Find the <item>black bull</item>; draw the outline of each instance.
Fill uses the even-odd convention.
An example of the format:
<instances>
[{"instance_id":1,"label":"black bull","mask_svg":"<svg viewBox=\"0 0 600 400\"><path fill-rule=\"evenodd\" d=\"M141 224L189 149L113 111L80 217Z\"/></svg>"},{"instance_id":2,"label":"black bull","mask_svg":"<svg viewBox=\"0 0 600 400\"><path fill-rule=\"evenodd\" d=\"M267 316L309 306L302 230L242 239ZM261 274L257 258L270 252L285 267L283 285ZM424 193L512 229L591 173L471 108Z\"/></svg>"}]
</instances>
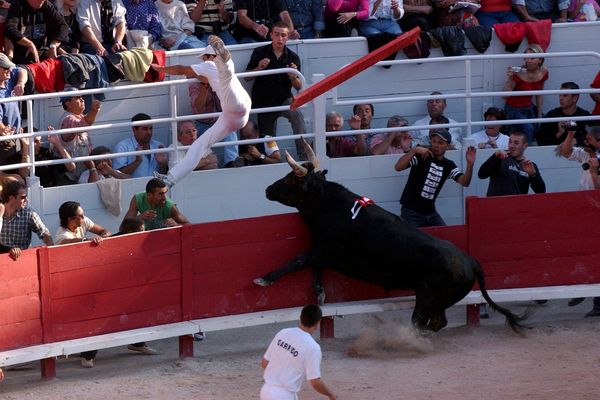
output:
<instances>
[{"instance_id":1,"label":"black bull","mask_svg":"<svg viewBox=\"0 0 600 400\"><path fill-rule=\"evenodd\" d=\"M450 242L436 238L408 225L399 217L374 204L363 207L354 220L350 211L359 197L339 184L325 180L326 171L317 171L311 162L300 166L288 156L288 161L295 170L266 188L266 198L298 209L311 235L311 248L291 260L281 268L255 280L256 284L266 286L288 273L311 267L314 272L314 290L322 297L321 274L323 268L329 268L353 278L382 286L385 290L398 289L410 289L414 291L416 298L412 321L417 328L437 331L447 325L445 310L466 296L477 281L484 298L493 309L505 315L508 324L516 331L520 326L519 322L522 318L493 302L486 291L483 271L478 261L462 252Z\"/></svg>"}]
</instances>

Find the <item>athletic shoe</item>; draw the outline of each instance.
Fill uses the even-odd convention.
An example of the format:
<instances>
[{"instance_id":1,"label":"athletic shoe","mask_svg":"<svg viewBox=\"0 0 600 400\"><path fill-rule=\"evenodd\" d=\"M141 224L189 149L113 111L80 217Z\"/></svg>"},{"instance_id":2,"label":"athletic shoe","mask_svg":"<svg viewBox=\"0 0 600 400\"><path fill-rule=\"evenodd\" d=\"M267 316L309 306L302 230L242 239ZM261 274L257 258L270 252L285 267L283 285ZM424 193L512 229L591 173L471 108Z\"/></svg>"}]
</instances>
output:
<instances>
[{"instance_id":1,"label":"athletic shoe","mask_svg":"<svg viewBox=\"0 0 600 400\"><path fill-rule=\"evenodd\" d=\"M486 304L480 304L479 308L480 318L483 319L488 319L489 317L487 306Z\"/></svg>"},{"instance_id":2,"label":"athletic shoe","mask_svg":"<svg viewBox=\"0 0 600 400\"><path fill-rule=\"evenodd\" d=\"M253 280L253 283L260 286L267 287L265 286L269 286L273 283L261 277Z\"/></svg>"},{"instance_id":3,"label":"athletic shoe","mask_svg":"<svg viewBox=\"0 0 600 400\"><path fill-rule=\"evenodd\" d=\"M578 305L584 301L586 299L584 298L573 298L568 301L568 306L571 307Z\"/></svg>"},{"instance_id":4,"label":"athletic shoe","mask_svg":"<svg viewBox=\"0 0 600 400\"><path fill-rule=\"evenodd\" d=\"M193 334L194 341L198 341L197 342L205 340L206 336L206 335L203 331L199 331L199 332Z\"/></svg>"},{"instance_id":5,"label":"athletic shoe","mask_svg":"<svg viewBox=\"0 0 600 400\"><path fill-rule=\"evenodd\" d=\"M89 359L82 358L81 361L81 366L84 368L93 368L94 364L94 359Z\"/></svg>"},{"instance_id":6,"label":"athletic shoe","mask_svg":"<svg viewBox=\"0 0 600 400\"><path fill-rule=\"evenodd\" d=\"M588 317L595 317L600 316L600 309L597 309L595 308L593 309L585 315L586 319Z\"/></svg>"},{"instance_id":7,"label":"athletic shoe","mask_svg":"<svg viewBox=\"0 0 600 400\"><path fill-rule=\"evenodd\" d=\"M158 354L158 352L147 345L140 346L136 346L132 344L131 344L127 346L128 350L139 352L148 355L154 355Z\"/></svg>"},{"instance_id":8,"label":"athletic shoe","mask_svg":"<svg viewBox=\"0 0 600 400\"><path fill-rule=\"evenodd\" d=\"M231 58L230 52L226 48L221 38L215 35L211 35L207 38L209 43L214 50L216 54L224 63L228 62Z\"/></svg>"},{"instance_id":9,"label":"athletic shoe","mask_svg":"<svg viewBox=\"0 0 600 400\"><path fill-rule=\"evenodd\" d=\"M159 173L160 172L154 171L153 176L155 178L160 180L166 184L169 189L171 189L174 185L174 183L169 180L167 175Z\"/></svg>"}]
</instances>

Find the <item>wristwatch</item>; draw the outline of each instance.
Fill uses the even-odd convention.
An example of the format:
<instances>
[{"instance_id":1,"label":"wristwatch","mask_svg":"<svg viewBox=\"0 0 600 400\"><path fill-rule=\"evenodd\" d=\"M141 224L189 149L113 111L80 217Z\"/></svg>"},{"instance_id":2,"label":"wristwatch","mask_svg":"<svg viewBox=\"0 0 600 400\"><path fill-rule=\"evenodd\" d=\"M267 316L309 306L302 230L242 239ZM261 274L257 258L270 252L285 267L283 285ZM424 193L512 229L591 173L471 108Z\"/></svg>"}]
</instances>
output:
<instances>
[{"instance_id":1,"label":"wristwatch","mask_svg":"<svg viewBox=\"0 0 600 400\"><path fill-rule=\"evenodd\" d=\"M265 154L261 154L259 158L261 160L265 160L266 157Z\"/></svg>"}]
</instances>

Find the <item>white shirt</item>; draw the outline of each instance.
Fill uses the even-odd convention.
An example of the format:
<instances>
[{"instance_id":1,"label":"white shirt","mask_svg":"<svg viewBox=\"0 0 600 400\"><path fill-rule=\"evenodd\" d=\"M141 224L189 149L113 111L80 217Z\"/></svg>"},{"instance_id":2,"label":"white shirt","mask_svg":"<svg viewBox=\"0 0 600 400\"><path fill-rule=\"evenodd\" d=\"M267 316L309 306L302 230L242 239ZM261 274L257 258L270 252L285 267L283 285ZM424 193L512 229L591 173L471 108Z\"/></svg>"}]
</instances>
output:
<instances>
[{"instance_id":1,"label":"white shirt","mask_svg":"<svg viewBox=\"0 0 600 400\"><path fill-rule=\"evenodd\" d=\"M480 143L488 143L490 137L486 133L485 129L483 130L472 134L471 138L475 140L475 144L477 148ZM498 150L504 150L508 149L509 136L499 133L495 140ZM492 148L489 144L484 148Z\"/></svg>"},{"instance_id":2,"label":"white shirt","mask_svg":"<svg viewBox=\"0 0 600 400\"><path fill-rule=\"evenodd\" d=\"M413 138L417 144L428 146L430 145L429 134L429 129L423 129L421 130L416 130L412 131ZM449 133L451 134L452 138L452 145L457 149L462 148L462 141L463 133L461 127L454 127L449 129ZM413 126L426 125L430 125L431 117L427 116L419 120L414 123ZM458 122L448 117L449 123L456 123Z\"/></svg>"},{"instance_id":3,"label":"white shirt","mask_svg":"<svg viewBox=\"0 0 600 400\"><path fill-rule=\"evenodd\" d=\"M70 239L81 239L85 238L85 234L94 226L94 222L90 219L84 216L81 226L76 229L75 232L72 231L67 228L59 227L55 235L54 243L58 245L62 243L62 241Z\"/></svg>"},{"instance_id":4,"label":"white shirt","mask_svg":"<svg viewBox=\"0 0 600 400\"><path fill-rule=\"evenodd\" d=\"M81 32L85 27L89 26L97 40L101 43L103 42L102 34L100 8L101 10L100 0L79 0L77 5L76 16ZM113 22L113 26L110 28L114 35L114 28L122 22L125 23L125 17L126 9L121 0L112 0Z\"/></svg>"},{"instance_id":5,"label":"white shirt","mask_svg":"<svg viewBox=\"0 0 600 400\"><path fill-rule=\"evenodd\" d=\"M293 393L297 393L300 389L303 381L317 379L321 377L320 366L322 356L320 347L309 333L305 332L299 327L284 329L278 332L272 341L263 357L269 362L264 372L265 385L272 385L281 387Z\"/></svg>"},{"instance_id":6,"label":"white shirt","mask_svg":"<svg viewBox=\"0 0 600 400\"><path fill-rule=\"evenodd\" d=\"M595 189L593 182L593 179L589 170L583 170L583 168L580 172L579 181L579 190L591 190ZM589 154L582 148L578 147L574 147L571 155L567 160L580 162L582 164L588 162L590 158ZM596 156L600 158L600 152L598 152Z\"/></svg>"}]
</instances>

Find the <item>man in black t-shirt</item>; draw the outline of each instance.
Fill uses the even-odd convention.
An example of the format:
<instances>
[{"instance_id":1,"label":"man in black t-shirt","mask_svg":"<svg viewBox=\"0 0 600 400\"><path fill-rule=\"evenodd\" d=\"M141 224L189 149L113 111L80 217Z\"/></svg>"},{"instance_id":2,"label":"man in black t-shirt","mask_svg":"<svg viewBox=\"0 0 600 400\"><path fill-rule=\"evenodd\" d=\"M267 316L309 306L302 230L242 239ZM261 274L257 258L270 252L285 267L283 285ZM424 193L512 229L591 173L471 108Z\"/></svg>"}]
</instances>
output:
<instances>
[{"instance_id":1,"label":"man in black t-shirt","mask_svg":"<svg viewBox=\"0 0 600 400\"><path fill-rule=\"evenodd\" d=\"M238 21L234 30L234 37L240 43L250 43L254 42L267 41L269 32L277 21L282 21L289 29L291 39L299 39L299 35L294 26L286 4L284 0L236 0L237 12L237 17Z\"/></svg>"},{"instance_id":2,"label":"man in black t-shirt","mask_svg":"<svg viewBox=\"0 0 600 400\"><path fill-rule=\"evenodd\" d=\"M465 187L469 186L471 180L476 151L474 147L469 147L466 152L467 169L464 173L452 161L444 157L452 140L450 133L445 129L435 129L430 132L429 137L432 147L424 147L418 146L403 155L398 161L395 166L396 171L401 171L407 168L411 168L408 181L403 191L400 201L402 206L401 217L410 225L418 227L447 225L437 212L435 206L435 201L446 179L450 178Z\"/></svg>"},{"instance_id":3,"label":"man in black t-shirt","mask_svg":"<svg viewBox=\"0 0 600 400\"><path fill-rule=\"evenodd\" d=\"M586 121L578 121L572 125L567 121L553 122L542 123L537 138L538 145L557 145L563 142L567 135L567 131L571 130L575 130L575 137L578 146L583 147L586 133ZM544 118L576 117L589 116L589 112L577 106L577 102L579 98L579 94L559 94L559 101L560 106L549 111ZM569 89L576 90L580 87L574 82L566 82L561 85L560 89Z\"/></svg>"},{"instance_id":4,"label":"man in black t-shirt","mask_svg":"<svg viewBox=\"0 0 600 400\"><path fill-rule=\"evenodd\" d=\"M245 71L258 71L285 68L291 68L300 70L301 66L299 56L286 46L289 36L289 28L284 22L277 22L273 27L271 34L272 44L255 48ZM260 76L256 77L251 93L253 108L274 107L292 104L292 87L296 90L302 89L302 81L298 76L292 73L284 73L280 74ZM285 117L290 122L294 135L304 134L306 130L303 116L300 111L285 110L285 111L262 113L257 116L259 129L263 134L276 136L276 122L279 117ZM296 149L300 159L305 159L304 150L301 140L296 140ZM255 78L245 78L250 81Z\"/></svg>"}]
</instances>

